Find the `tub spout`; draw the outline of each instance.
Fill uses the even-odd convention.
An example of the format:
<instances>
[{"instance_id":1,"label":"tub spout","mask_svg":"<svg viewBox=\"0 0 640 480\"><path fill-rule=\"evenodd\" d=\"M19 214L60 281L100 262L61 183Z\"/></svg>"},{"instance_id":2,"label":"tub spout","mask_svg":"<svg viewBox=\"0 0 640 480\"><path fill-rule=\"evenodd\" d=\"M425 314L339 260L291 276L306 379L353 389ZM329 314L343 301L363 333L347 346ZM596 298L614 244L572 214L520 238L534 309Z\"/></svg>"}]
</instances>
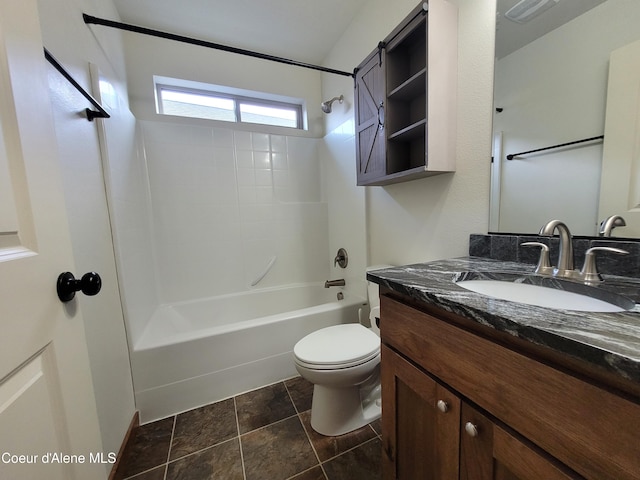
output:
<instances>
[{"instance_id":1,"label":"tub spout","mask_svg":"<svg viewBox=\"0 0 640 480\"><path fill-rule=\"evenodd\" d=\"M325 281L324 287L327 288L334 286L345 286L345 280L343 279L338 279L336 280L329 280Z\"/></svg>"}]
</instances>

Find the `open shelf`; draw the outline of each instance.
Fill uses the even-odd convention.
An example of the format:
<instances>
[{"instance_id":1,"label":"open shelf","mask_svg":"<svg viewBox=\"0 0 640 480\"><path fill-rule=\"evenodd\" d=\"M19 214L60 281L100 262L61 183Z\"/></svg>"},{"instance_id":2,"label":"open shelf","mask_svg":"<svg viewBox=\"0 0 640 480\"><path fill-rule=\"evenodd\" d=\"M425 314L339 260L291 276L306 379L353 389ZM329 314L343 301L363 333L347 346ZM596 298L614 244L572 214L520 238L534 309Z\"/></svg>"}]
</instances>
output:
<instances>
[{"instance_id":1,"label":"open shelf","mask_svg":"<svg viewBox=\"0 0 640 480\"><path fill-rule=\"evenodd\" d=\"M389 98L395 100L409 100L424 93L426 82L426 67L415 74L410 78L390 92L388 95Z\"/></svg>"},{"instance_id":2,"label":"open shelf","mask_svg":"<svg viewBox=\"0 0 640 480\"><path fill-rule=\"evenodd\" d=\"M422 119L417 122L391 134L388 136L388 140L403 141L409 141L424 135L424 128L426 125L426 119Z\"/></svg>"}]
</instances>

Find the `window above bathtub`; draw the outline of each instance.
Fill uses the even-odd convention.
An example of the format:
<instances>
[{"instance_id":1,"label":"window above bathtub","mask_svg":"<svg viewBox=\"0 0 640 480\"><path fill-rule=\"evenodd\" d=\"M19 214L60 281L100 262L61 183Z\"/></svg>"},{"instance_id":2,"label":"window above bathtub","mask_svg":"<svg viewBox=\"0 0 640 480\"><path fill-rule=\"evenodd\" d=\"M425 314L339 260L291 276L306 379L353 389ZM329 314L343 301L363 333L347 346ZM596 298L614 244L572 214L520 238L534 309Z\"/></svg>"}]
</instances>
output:
<instances>
[{"instance_id":1,"label":"window above bathtub","mask_svg":"<svg viewBox=\"0 0 640 480\"><path fill-rule=\"evenodd\" d=\"M301 99L210 84L166 77L154 76L154 81L156 93L156 109L159 114L206 119L237 123L257 124L298 129L305 129L303 102Z\"/></svg>"}]
</instances>

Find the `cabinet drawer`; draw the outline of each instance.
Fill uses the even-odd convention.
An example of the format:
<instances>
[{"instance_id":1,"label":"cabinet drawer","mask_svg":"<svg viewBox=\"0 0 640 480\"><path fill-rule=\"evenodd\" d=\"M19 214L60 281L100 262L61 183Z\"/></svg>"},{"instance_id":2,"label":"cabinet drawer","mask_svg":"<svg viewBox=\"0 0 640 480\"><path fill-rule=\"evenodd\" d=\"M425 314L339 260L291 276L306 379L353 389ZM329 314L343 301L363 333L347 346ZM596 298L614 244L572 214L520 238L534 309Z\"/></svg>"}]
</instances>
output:
<instances>
[{"instance_id":1,"label":"cabinet drawer","mask_svg":"<svg viewBox=\"0 0 640 480\"><path fill-rule=\"evenodd\" d=\"M640 405L535 360L517 352L388 298L381 298L381 341L395 349L537 445L587 478L602 480L640 479Z\"/></svg>"}]
</instances>

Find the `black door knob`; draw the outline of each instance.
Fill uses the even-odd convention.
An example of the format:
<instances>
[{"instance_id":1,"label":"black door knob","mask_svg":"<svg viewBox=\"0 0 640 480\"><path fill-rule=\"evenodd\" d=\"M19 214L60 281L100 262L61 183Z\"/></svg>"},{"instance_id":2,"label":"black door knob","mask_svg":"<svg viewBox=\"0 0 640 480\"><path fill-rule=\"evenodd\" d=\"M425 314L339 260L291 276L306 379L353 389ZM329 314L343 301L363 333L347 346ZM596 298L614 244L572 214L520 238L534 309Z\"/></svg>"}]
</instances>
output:
<instances>
[{"instance_id":1,"label":"black door knob","mask_svg":"<svg viewBox=\"0 0 640 480\"><path fill-rule=\"evenodd\" d=\"M91 296L95 295L100 291L102 283L99 274L95 272L89 272L83 275L80 280L76 279L72 273L68 272L60 274L57 281L57 292L59 299L63 302L68 302L74 298L75 292L80 291L86 295Z\"/></svg>"}]
</instances>

